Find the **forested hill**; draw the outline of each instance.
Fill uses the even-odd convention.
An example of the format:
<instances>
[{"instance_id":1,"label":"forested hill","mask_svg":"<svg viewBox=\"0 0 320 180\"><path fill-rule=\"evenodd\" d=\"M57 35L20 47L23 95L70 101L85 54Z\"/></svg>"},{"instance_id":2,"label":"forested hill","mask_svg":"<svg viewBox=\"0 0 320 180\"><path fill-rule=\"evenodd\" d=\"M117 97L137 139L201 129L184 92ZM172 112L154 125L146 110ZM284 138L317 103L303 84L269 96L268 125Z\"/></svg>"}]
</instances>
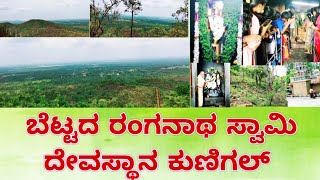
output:
<instances>
[{"instance_id":1,"label":"forested hill","mask_svg":"<svg viewBox=\"0 0 320 180\"><path fill-rule=\"evenodd\" d=\"M77 20L55 21L57 22L37 19L33 19L19 24L18 24L7 22L0 23L0 27L9 29L8 30L10 35L8 36L13 37L88 37L89 35L89 20Z\"/></svg>"},{"instance_id":2,"label":"forested hill","mask_svg":"<svg viewBox=\"0 0 320 180\"><path fill-rule=\"evenodd\" d=\"M161 98L161 107L189 107L189 92L190 88L189 84L190 70L188 65L180 63L175 64L155 63L145 63L147 64L137 63L128 65L124 64L89 64L67 65L62 66L54 65L45 67L36 66L8 68L0 68L0 107L157 107L155 92L156 87L160 90Z\"/></svg>"}]
</instances>

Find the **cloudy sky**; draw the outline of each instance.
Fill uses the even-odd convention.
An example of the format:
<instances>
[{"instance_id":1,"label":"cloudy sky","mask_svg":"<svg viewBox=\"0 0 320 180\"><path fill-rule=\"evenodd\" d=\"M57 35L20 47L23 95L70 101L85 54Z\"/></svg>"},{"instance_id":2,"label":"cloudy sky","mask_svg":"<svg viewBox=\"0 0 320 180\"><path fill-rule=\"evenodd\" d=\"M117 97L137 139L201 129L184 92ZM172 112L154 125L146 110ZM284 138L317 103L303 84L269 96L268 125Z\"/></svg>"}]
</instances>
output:
<instances>
[{"instance_id":1,"label":"cloudy sky","mask_svg":"<svg viewBox=\"0 0 320 180\"><path fill-rule=\"evenodd\" d=\"M0 21L26 20L35 19L55 20L56 19L89 19L90 0L0 0Z\"/></svg>"},{"instance_id":2,"label":"cloudy sky","mask_svg":"<svg viewBox=\"0 0 320 180\"><path fill-rule=\"evenodd\" d=\"M20 20L24 21L32 19L56 20L59 19L89 19L90 0L0 0L0 21L9 21ZM147 16L166 17L171 17L171 14L176 11L179 7L183 5L183 0L141 0L143 7L143 11L139 15ZM123 12L125 9L123 5L119 5L118 9ZM102 0L96 0L98 2Z\"/></svg>"},{"instance_id":3,"label":"cloudy sky","mask_svg":"<svg viewBox=\"0 0 320 180\"><path fill-rule=\"evenodd\" d=\"M142 4L143 11L141 11L138 15L144 16L161 17L165 17L170 18L172 13L173 13L180 8L179 7L183 6L183 5L184 0L140 0ZM121 5L117 8L121 11L124 12L125 8L123 5ZM100 2L103 0L96 0L96 2Z\"/></svg>"},{"instance_id":4,"label":"cloudy sky","mask_svg":"<svg viewBox=\"0 0 320 180\"><path fill-rule=\"evenodd\" d=\"M116 62L145 59L149 61L152 59L160 59L164 58L171 60L174 58L184 58L188 61L189 51L189 42L187 38L180 39L170 38L169 39L165 38L151 39L146 38L142 39L134 39L123 38L115 39L111 38L107 39L103 38L92 39L88 38L4 38L0 40L0 50L1 58L0 67L23 65L33 65L56 64L66 63L89 62L95 61L108 62Z\"/></svg>"}]
</instances>

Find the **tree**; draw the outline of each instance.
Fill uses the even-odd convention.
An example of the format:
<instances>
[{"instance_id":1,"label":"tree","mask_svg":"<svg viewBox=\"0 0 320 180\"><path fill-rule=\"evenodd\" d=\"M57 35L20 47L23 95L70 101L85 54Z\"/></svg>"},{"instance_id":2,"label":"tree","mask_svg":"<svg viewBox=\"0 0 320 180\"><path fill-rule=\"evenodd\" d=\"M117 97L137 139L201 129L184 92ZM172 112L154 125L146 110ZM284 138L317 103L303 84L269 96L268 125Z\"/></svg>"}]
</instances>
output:
<instances>
[{"instance_id":1,"label":"tree","mask_svg":"<svg viewBox=\"0 0 320 180\"><path fill-rule=\"evenodd\" d=\"M100 4L95 2L95 0L91 0L90 11L90 36L93 37L99 37L104 34L104 30L107 25L107 24L112 22L118 18L120 14L117 10L113 10L115 8L120 4L121 0L106 0L109 1L103 0L102 1L103 7L100 7Z\"/></svg>"},{"instance_id":2,"label":"tree","mask_svg":"<svg viewBox=\"0 0 320 180\"><path fill-rule=\"evenodd\" d=\"M188 0L184 0L184 5L178 9L175 13L172 14L172 18L173 16L179 23L181 19L181 23L182 22L188 23L189 9L189 2Z\"/></svg>"},{"instance_id":3,"label":"tree","mask_svg":"<svg viewBox=\"0 0 320 180\"><path fill-rule=\"evenodd\" d=\"M179 8L176 12L172 13L172 17L173 17L178 21L172 25L174 26L170 29L169 36L172 37L187 37L188 35L188 28L189 10L188 12L189 6L189 2L188 0L184 0L184 5L180 7Z\"/></svg>"},{"instance_id":4,"label":"tree","mask_svg":"<svg viewBox=\"0 0 320 180\"><path fill-rule=\"evenodd\" d=\"M133 20L134 15L138 15L138 13L142 11L142 5L140 1L141 0L125 0L123 1L125 5L128 8L124 11L126 12L130 12L131 14L131 37L133 37L133 22L134 18Z\"/></svg>"},{"instance_id":5,"label":"tree","mask_svg":"<svg viewBox=\"0 0 320 180\"><path fill-rule=\"evenodd\" d=\"M10 32L9 28L7 26L3 25L4 26L0 26L0 37L13 37L16 35L14 33Z\"/></svg>"}]
</instances>

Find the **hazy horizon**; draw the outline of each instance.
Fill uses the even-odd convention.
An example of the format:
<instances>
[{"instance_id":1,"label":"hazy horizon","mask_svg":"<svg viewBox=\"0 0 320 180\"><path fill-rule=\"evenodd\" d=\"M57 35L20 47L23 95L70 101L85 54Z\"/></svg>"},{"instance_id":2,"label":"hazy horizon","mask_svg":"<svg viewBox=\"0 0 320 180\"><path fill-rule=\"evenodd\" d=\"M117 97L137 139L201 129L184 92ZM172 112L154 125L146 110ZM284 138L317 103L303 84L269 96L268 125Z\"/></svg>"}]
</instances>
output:
<instances>
[{"instance_id":1,"label":"hazy horizon","mask_svg":"<svg viewBox=\"0 0 320 180\"><path fill-rule=\"evenodd\" d=\"M113 63L122 62L133 63L139 60L138 62L153 62L149 60L167 61L185 59L187 64L189 61L189 43L188 38L156 38L158 39L144 38L140 39L136 38L116 38L104 39L76 38L78 39L70 38L4 38L0 44L0 53L2 56L3 61L0 63L0 67L29 66L35 65L64 64L97 63Z\"/></svg>"},{"instance_id":2,"label":"hazy horizon","mask_svg":"<svg viewBox=\"0 0 320 180\"><path fill-rule=\"evenodd\" d=\"M89 9L90 5L90 1L68 0L27 0L29 1L21 0L2 0L0 3L0 21L14 21L18 20L25 21L29 19L44 19L48 20L59 19L89 19L90 13Z\"/></svg>"},{"instance_id":3,"label":"hazy horizon","mask_svg":"<svg viewBox=\"0 0 320 180\"><path fill-rule=\"evenodd\" d=\"M26 22L32 20L39 20L52 21L50 22L56 21L71 20L71 21L74 20L74 21L79 20L85 20L90 21L90 18L75 18L67 19L69 18L61 19L38 19L32 18L30 19L22 20L18 19L12 20L0 20L0 23L9 22L17 22L15 21L22 22ZM153 16L137 15L134 17L137 18L145 17L152 18L158 18L162 19L175 20L175 18L171 17L165 17ZM124 14L120 16L120 18L123 17L131 17L130 15Z\"/></svg>"},{"instance_id":4,"label":"hazy horizon","mask_svg":"<svg viewBox=\"0 0 320 180\"><path fill-rule=\"evenodd\" d=\"M158 17L163 18L167 17L168 18L172 17L171 15L179 9L179 7L183 6L184 2L184 0L140 0L141 2L143 11L142 11L136 16L141 16ZM124 5L121 4L117 9L122 13L125 15L130 15L130 13L124 13L125 9L126 9ZM101 2L101 0L96 0L96 3Z\"/></svg>"}]
</instances>

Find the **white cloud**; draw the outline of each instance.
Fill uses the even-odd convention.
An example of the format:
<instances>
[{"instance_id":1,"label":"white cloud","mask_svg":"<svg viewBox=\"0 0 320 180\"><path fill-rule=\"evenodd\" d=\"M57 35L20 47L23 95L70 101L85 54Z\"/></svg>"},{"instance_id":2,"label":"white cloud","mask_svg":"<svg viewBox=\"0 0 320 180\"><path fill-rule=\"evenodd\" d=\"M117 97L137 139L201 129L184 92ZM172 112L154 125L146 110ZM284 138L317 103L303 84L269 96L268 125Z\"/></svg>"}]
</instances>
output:
<instances>
[{"instance_id":1,"label":"white cloud","mask_svg":"<svg viewBox=\"0 0 320 180\"><path fill-rule=\"evenodd\" d=\"M0 7L7 7L8 11L0 11L0 21L20 20L41 19L49 20L58 19L89 19L89 8L90 0L27 0L29 1L23 0L2 0Z\"/></svg>"},{"instance_id":2,"label":"white cloud","mask_svg":"<svg viewBox=\"0 0 320 180\"><path fill-rule=\"evenodd\" d=\"M177 9L183 5L184 0L140 0L142 4L143 11L138 14L144 16L162 17L166 17L170 18L172 13L174 13ZM120 5L119 7L120 11L124 12L125 8L124 5ZM100 2L103 0L96 0L96 2Z\"/></svg>"},{"instance_id":3,"label":"white cloud","mask_svg":"<svg viewBox=\"0 0 320 180\"><path fill-rule=\"evenodd\" d=\"M3 59L0 64L1 67L15 65L40 64L63 63L98 61L108 62L113 61L117 62L135 60L143 60L166 59L171 60L174 58L185 58L188 63L189 49L189 40L186 38L160 38L156 39L146 38L141 39L117 38L107 38L109 39L101 38L94 39L86 38L5 38L1 39L0 48L1 59Z\"/></svg>"},{"instance_id":4,"label":"white cloud","mask_svg":"<svg viewBox=\"0 0 320 180\"><path fill-rule=\"evenodd\" d=\"M0 4L0 11L5 11L10 9L6 6L1 6Z\"/></svg>"}]
</instances>

